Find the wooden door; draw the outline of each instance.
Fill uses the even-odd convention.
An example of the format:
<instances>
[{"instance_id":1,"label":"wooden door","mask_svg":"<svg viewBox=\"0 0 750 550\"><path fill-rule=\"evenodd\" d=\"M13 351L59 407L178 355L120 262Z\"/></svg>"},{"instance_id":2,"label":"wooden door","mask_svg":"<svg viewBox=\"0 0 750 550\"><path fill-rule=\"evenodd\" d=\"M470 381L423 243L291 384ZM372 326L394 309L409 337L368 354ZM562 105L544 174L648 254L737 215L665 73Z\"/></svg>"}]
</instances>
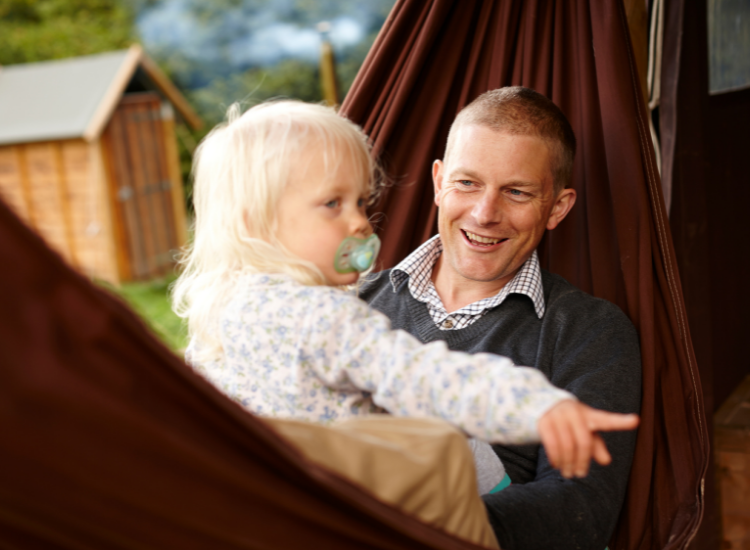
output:
<instances>
[{"instance_id":1,"label":"wooden door","mask_svg":"<svg viewBox=\"0 0 750 550\"><path fill-rule=\"evenodd\" d=\"M125 280L146 279L166 275L174 267L176 250L179 245L174 216L172 192L172 182L170 178L162 117L162 100L156 93L126 94L118 106L104 134L104 141L113 197L115 220L115 236L117 243L121 278Z\"/></svg>"}]
</instances>

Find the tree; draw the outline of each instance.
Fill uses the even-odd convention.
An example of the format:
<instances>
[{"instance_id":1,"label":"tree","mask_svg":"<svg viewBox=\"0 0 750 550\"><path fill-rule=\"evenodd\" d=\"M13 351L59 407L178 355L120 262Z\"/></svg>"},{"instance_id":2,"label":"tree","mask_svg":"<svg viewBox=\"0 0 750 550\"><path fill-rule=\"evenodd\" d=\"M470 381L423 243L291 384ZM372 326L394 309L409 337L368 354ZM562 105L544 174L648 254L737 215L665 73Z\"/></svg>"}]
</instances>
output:
<instances>
[{"instance_id":1,"label":"tree","mask_svg":"<svg viewBox=\"0 0 750 550\"><path fill-rule=\"evenodd\" d=\"M267 100L275 98L297 99L310 102L320 102L322 99L317 65L294 59L286 59L271 67L261 68L251 68L244 72L223 77L214 78L208 85L194 90L186 90L186 95L206 124L202 130L190 131L186 128L179 129L181 169L186 183L186 196L188 200L188 209L192 211L192 203L190 199L192 192L192 181L189 176L194 147L211 129L214 125L224 120L227 109L233 102L239 102L242 106L243 111L252 106Z\"/></svg>"},{"instance_id":2,"label":"tree","mask_svg":"<svg viewBox=\"0 0 750 550\"><path fill-rule=\"evenodd\" d=\"M322 100L317 66L300 60L288 59L280 62L274 66L266 68L252 68L242 73L214 79L207 86L188 92L189 97L202 117L210 123L215 124L222 120L229 105L234 102L241 102L243 109L272 98L291 98L311 102L318 102Z\"/></svg>"},{"instance_id":3,"label":"tree","mask_svg":"<svg viewBox=\"0 0 750 550\"><path fill-rule=\"evenodd\" d=\"M84 55L126 48L135 40L134 16L130 6L119 0L0 0L0 65L24 63Z\"/></svg>"}]
</instances>

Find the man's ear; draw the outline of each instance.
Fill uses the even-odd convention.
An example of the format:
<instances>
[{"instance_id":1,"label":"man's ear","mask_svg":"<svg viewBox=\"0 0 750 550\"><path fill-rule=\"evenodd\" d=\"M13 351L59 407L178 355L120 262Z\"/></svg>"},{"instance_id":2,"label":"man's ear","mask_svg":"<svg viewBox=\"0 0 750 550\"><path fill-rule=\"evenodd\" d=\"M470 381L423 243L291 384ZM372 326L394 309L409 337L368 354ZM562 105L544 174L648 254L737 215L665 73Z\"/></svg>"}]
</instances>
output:
<instances>
[{"instance_id":1,"label":"man's ear","mask_svg":"<svg viewBox=\"0 0 750 550\"><path fill-rule=\"evenodd\" d=\"M558 226L571 210L575 203L576 199L576 191L573 189L563 189L558 195L555 201L555 203L550 213L546 227L549 231Z\"/></svg>"},{"instance_id":2,"label":"man's ear","mask_svg":"<svg viewBox=\"0 0 750 550\"><path fill-rule=\"evenodd\" d=\"M444 166L443 161L439 160L434 160L432 170L432 175L435 195L434 200L436 206L440 207L440 195L443 185L443 172Z\"/></svg>"}]
</instances>

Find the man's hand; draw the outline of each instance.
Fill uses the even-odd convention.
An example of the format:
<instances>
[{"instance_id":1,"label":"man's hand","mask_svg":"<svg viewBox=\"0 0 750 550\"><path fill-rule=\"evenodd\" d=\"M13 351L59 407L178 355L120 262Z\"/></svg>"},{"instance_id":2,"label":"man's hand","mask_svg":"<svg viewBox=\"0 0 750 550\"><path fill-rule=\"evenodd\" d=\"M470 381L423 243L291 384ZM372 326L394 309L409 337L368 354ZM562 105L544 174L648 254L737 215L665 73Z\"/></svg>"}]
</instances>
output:
<instances>
[{"instance_id":1,"label":"man's hand","mask_svg":"<svg viewBox=\"0 0 750 550\"><path fill-rule=\"evenodd\" d=\"M587 476L591 457L603 466L611 463L611 457L602 438L598 435L598 431L610 431L631 430L637 427L639 420L638 415L611 413L595 409L571 399L560 402L545 413L540 419L537 426L541 441L545 448L550 464L560 470L561 475L566 478Z\"/></svg>"}]
</instances>

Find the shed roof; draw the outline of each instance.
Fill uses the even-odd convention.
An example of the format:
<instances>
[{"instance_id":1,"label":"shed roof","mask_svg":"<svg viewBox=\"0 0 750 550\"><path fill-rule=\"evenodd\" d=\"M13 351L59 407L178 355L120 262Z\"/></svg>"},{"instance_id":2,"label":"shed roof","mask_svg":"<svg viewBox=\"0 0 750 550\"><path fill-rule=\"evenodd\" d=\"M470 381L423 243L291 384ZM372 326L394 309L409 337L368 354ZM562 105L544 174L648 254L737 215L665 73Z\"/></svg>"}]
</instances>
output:
<instances>
[{"instance_id":1,"label":"shed roof","mask_svg":"<svg viewBox=\"0 0 750 550\"><path fill-rule=\"evenodd\" d=\"M0 67L0 144L75 138L95 139L101 134L126 87L139 67L143 69L155 86L175 107L188 124L194 127L201 126L201 121L181 94L138 45L134 45L130 49L68 59Z\"/></svg>"}]
</instances>

